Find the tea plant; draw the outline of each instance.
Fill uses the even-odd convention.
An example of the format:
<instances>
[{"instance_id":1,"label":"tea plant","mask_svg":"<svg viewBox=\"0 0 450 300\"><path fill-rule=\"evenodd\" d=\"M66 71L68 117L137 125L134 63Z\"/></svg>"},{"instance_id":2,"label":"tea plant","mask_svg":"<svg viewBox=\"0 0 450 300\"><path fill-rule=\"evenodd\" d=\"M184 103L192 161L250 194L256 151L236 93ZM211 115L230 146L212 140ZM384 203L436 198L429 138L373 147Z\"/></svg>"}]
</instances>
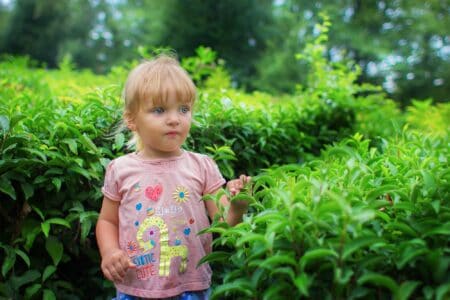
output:
<instances>
[{"instance_id":1,"label":"tea plant","mask_svg":"<svg viewBox=\"0 0 450 300\"><path fill-rule=\"evenodd\" d=\"M78 74L65 67L60 71L51 72L30 66L31 62L26 59L7 58L0 66L0 151L0 194L2 199L0 206L2 229L0 236L1 281L0 286L0 295L10 298L52 298L84 299L95 293L100 299L112 291L111 284L105 281L100 274L98 252L96 248L93 230L101 200L100 188L105 167L109 160L125 152L126 131L116 134L121 115L120 85L116 84L94 89L84 87L92 74ZM256 175L259 169L278 163L303 161L309 153L317 153L322 146L351 131L352 108L344 103L340 105L324 105L306 100L302 102L294 100L284 108L280 103L264 111L223 103L214 97L201 92L191 136L186 148L215 156L225 176L229 177L245 169ZM233 152L239 153L240 161L235 161ZM78 80L82 83L78 88L72 88ZM119 77L122 71L117 70L113 77Z\"/></svg>"},{"instance_id":2,"label":"tea plant","mask_svg":"<svg viewBox=\"0 0 450 300\"><path fill-rule=\"evenodd\" d=\"M320 55L324 38L322 33L301 57L311 63L310 85L299 88L297 94L274 97L261 93L246 94L232 88L223 64L210 49L200 48L197 57L185 59L184 65L191 70L200 87L191 133L185 148L214 156L225 177L230 178L240 173L255 174L254 195L240 194L233 199L249 199L252 203L250 212L242 224L232 229L216 221L209 231L217 234L216 251L203 260L215 263L215 298L273 299L290 297L381 298L393 295L399 299L414 298L444 298L449 288L448 211L448 128L444 114L430 105L415 105L404 115L381 94L372 94L377 89L358 86L354 82L359 70L339 64L330 64ZM56 72L41 69L28 59L7 57L0 61L0 260L0 296L9 299L80 299L109 297L115 292L111 283L103 279L99 269L99 258L93 231L102 196L100 192L105 167L110 160L125 153L128 133L119 129L122 112L120 91L128 66L117 66L106 76L96 76L87 71L75 72L67 59ZM358 135L329 148L318 158L323 148L352 134L357 130L376 139L372 147ZM439 137L423 136L410 130L399 130L407 121L411 128L423 130L430 128L441 133ZM432 119L443 120L432 125L420 118L427 110Z\"/></svg>"},{"instance_id":3,"label":"tea plant","mask_svg":"<svg viewBox=\"0 0 450 300\"><path fill-rule=\"evenodd\" d=\"M390 299L446 299L450 294L450 211L449 206L450 184L448 140L407 131L396 140L385 141L381 151L369 147L369 141L357 135L325 150L320 158L302 165L288 165L270 169L254 178L254 196L242 194L235 197L249 199L253 208L241 224L231 228L224 223L215 222L211 228L204 231L218 234L214 242L217 250L202 260L212 262L220 271L216 272L218 285L214 290L213 299Z\"/></svg>"}]
</instances>

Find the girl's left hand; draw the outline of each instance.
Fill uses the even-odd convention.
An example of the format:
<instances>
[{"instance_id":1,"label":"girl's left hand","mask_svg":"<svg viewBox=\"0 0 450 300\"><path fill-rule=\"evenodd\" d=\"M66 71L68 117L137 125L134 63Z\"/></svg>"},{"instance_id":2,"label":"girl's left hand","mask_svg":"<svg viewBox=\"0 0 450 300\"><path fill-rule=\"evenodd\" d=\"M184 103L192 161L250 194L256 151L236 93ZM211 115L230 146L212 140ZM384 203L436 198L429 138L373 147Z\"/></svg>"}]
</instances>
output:
<instances>
[{"instance_id":1,"label":"girl's left hand","mask_svg":"<svg viewBox=\"0 0 450 300\"><path fill-rule=\"evenodd\" d=\"M231 180L228 182L227 182L226 186L229 191L232 197L236 195L244 188L245 184L249 183L251 181L251 177L249 176L244 175L240 175L238 179Z\"/></svg>"}]
</instances>

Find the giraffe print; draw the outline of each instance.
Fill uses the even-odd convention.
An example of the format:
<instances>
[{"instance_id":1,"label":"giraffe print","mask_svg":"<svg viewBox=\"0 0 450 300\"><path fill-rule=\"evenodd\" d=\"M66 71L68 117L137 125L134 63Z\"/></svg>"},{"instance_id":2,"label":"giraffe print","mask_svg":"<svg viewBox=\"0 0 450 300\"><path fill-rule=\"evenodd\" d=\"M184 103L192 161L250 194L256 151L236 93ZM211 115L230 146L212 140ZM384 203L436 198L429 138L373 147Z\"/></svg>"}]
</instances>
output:
<instances>
[{"instance_id":1,"label":"giraffe print","mask_svg":"<svg viewBox=\"0 0 450 300\"><path fill-rule=\"evenodd\" d=\"M180 245L170 246L169 243L168 229L166 224L161 217L154 216L150 216L145 219L141 224L138 229L136 236L138 242L141 250L145 251L149 251L154 247L152 243L148 241L144 241L143 237L145 232L152 227L158 227L160 232L160 259L159 276L169 276L171 261L172 257L181 257L181 263L179 268L179 272L182 273L186 271L187 265L187 258L188 250L185 245Z\"/></svg>"}]
</instances>

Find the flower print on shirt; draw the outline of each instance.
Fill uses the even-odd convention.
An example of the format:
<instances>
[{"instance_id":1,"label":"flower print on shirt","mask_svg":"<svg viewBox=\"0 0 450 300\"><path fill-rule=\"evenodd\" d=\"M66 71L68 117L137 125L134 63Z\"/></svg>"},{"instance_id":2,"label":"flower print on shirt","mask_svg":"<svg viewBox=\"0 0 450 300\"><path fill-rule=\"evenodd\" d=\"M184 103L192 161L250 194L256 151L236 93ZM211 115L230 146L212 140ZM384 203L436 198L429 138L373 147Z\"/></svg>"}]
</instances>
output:
<instances>
[{"instance_id":1,"label":"flower print on shirt","mask_svg":"<svg viewBox=\"0 0 450 300\"><path fill-rule=\"evenodd\" d=\"M178 203L183 203L189 200L189 193L188 189L182 186L178 186L175 190L172 195L174 200Z\"/></svg>"}]
</instances>

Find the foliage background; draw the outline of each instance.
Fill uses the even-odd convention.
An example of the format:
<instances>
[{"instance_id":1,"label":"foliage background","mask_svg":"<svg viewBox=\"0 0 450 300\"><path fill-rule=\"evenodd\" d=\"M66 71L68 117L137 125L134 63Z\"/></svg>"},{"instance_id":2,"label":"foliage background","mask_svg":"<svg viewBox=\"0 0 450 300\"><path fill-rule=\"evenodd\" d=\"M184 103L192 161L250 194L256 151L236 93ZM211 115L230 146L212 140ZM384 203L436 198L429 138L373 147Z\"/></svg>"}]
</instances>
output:
<instances>
[{"instance_id":1,"label":"foliage background","mask_svg":"<svg viewBox=\"0 0 450 300\"><path fill-rule=\"evenodd\" d=\"M238 195L235 199L251 201L250 210L243 223L232 228L216 220L209 230L216 235L213 253L203 259L214 265L214 299L308 299L446 299L450 294L449 130L450 106L428 89L425 102L418 93L392 101L382 86L368 84L365 78L383 84L367 74L371 62L383 64L386 52L373 46L365 49L376 56L363 63L356 49L338 59L333 41L343 30L335 14L354 23L362 11L369 11L372 18L379 10L392 17L402 16L409 6L400 1L389 4L379 1L338 3L347 10L332 11L333 3L306 4L300 1L264 2L248 31L233 33L240 37L223 44L223 54L193 42L178 52L183 54L181 62L200 88L193 127L185 147L214 157L226 179L242 172L254 175L254 188ZM12 53L25 53L35 58L4 55L0 61L0 226L0 299L103 299L112 297L115 289L100 274L98 253L93 229L102 197L100 191L105 167L110 160L128 151L125 147L129 132L116 132L121 120L120 92L127 73L140 59L152 56L159 38L186 45L182 40L176 42L177 21L164 34L162 17L170 14L173 23L173 7L182 7L186 2L169 1L167 6L150 1L59 1L24 1L9 2L1 12L5 48L13 30L18 41ZM207 14L192 1L186 13L190 22L213 22L238 2L222 1L219 9L210 1ZM422 2L416 6L412 1L411 16L419 19L427 10L447 8L445 2ZM446 49L448 41L444 38L434 54L441 65L448 63ZM314 25L310 23L322 8L333 12ZM239 11L254 12L252 0L237 4ZM33 53L35 48L27 48L34 38L37 45L46 45L50 50ZM84 4L82 14L75 16L66 8ZM406 58L405 71L412 67L420 73L422 69ZM9 25L19 21L28 21L36 28ZM239 63L236 48L248 59ZM59 23L64 36L51 29ZM206 46L213 37L201 35ZM386 68L387 74L401 74L392 68ZM432 36L441 36L434 23ZM191 36L199 34L193 25ZM440 68L425 64L434 72ZM415 51L422 48L406 43ZM232 41L239 47L228 49ZM384 20L377 25L390 27ZM233 32L222 30L222 37ZM236 25L224 23L216 28ZM77 33L80 39L70 40Z\"/></svg>"},{"instance_id":2,"label":"foliage background","mask_svg":"<svg viewBox=\"0 0 450 300\"><path fill-rule=\"evenodd\" d=\"M280 0L209 1L193 0L186 1L176 0L159 1L123 0L119 1L101 0L96 1L76 0L1 0L0 5L0 53L27 55L51 68L56 68L65 56L70 56L75 67L81 69L88 68L97 73L106 73L114 66L139 57L136 48L151 49L163 47L173 48L181 57L193 56L200 45L210 47L224 60L232 79L232 84L248 91L259 90L278 94L294 92L296 87L292 82L305 85L308 71L306 64L295 59L295 54L299 52L320 33L314 25L320 20L320 13L329 15L332 26L325 51L329 60L344 62L351 59L362 69L357 80L382 86L389 96L405 106L414 99L422 100L428 98L442 102L448 101L450 70L449 64L450 56L449 32L450 24L450 5L448 1L434 0L421 1L347 0L332 1Z\"/></svg>"}]
</instances>

